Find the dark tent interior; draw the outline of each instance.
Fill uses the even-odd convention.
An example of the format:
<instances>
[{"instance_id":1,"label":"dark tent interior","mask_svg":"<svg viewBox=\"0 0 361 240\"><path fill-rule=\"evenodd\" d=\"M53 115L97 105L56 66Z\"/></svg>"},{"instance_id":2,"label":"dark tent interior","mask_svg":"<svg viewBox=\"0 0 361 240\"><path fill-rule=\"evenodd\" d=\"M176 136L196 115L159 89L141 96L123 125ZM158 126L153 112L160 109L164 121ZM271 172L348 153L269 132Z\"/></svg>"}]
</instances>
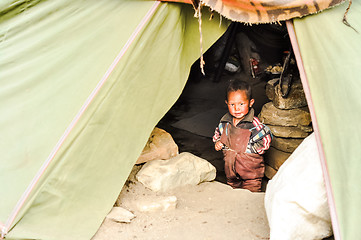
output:
<instances>
[{"instance_id":1,"label":"dark tent interior","mask_svg":"<svg viewBox=\"0 0 361 240\"><path fill-rule=\"evenodd\" d=\"M293 74L293 78L297 77L297 69L292 55L290 43L285 23L275 24L246 25L233 22L222 37L204 54L205 64L204 68L205 76L201 72L199 59L193 64L190 73L187 83L179 99L157 125L171 134L179 148L179 152L190 152L207 160L215 166L217 170L216 180L225 183L224 165L222 152L217 152L212 141L212 137L220 119L228 111L225 102L226 88L230 79L239 79L247 82L252 86L255 112L256 116L260 113L263 105L270 101L266 95L266 85L269 80L283 76L283 86L289 87L291 83L290 74ZM285 71L281 72L285 64Z\"/></svg>"}]
</instances>

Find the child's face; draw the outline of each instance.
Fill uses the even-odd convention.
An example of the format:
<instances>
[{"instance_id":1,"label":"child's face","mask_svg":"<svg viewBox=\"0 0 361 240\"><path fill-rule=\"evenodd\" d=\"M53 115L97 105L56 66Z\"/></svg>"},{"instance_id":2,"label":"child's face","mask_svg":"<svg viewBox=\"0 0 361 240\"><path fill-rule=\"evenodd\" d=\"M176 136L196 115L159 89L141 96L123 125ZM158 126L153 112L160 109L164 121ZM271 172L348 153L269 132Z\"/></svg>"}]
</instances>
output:
<instances>
[{"instance_id":1,"label":"child's face","mask_svg":"<svg viewBox=\"0 0 361 240\"><path fill-rule=\"evenodd\" d=\"M239 90L237 91L229 92L228 95L228 100L226 100L226 103L228 107L229 112L232 116L238 120L242 120L247 113L249 112L249 108L252 107L253 103L254 103L254 99L248 99L246 94L244 90Z\"/></svg>"}]
</instances>

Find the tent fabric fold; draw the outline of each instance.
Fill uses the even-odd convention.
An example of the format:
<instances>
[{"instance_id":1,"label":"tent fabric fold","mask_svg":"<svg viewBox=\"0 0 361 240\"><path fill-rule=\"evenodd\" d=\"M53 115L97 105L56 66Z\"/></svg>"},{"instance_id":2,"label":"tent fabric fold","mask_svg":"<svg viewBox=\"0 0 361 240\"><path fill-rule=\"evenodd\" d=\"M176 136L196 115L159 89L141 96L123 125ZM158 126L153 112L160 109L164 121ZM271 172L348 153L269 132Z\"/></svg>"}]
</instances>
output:
<instances>
[{"instance_id":1,"label":"tent fabric fold","mask_svg":"<svg viewBox=\"0 0 361 240\"><path fill-rule=\"evenodd\" d=\"M193 17L194 11L190 5L149 1L73 1L67 0L35 1L8 1L0 6L4 17L0 18L0 32L2 39L0 46L0 101L2 136L0 147L2 154L0 161L0 225L6 239L90 239L93 235L114 203L137 158L141 152L153 128L161 118L178 98L185 84L191 65L199 56L199 42L198 21ZM203 43L206 48L216 41L225 30L228 23L224 21L219 27L219 18L211 21L203 21Z\"/></svg>"},{"instance_id":2,"label":"tent fabric fold","mask_svg":"<svg viewBox=\"0 0 361 240\"><path fill-rule=\"evenodd\" d=\"M358 223L360 218L357 209L361 208L361 191L358 184L360 180L359 174L361 167L360 157L361 153L361 138L356 123L361 117L361 104L360 97L361 87L359 79L361 64L360 58L361 54L361 14L361 3L354 1L347 16L348 22L353 28L347 26L341 22L346 8L340 7L334 8L306 18L294 20L295 30L304 68L306 73L314 110L317 120L320 138L326 161L326 167L324 174L330 181L332 194L334 201L330 206L335 208L337 218L334 222L335 239L358 239L361 233Z\"/></svg>"}]
</instances>

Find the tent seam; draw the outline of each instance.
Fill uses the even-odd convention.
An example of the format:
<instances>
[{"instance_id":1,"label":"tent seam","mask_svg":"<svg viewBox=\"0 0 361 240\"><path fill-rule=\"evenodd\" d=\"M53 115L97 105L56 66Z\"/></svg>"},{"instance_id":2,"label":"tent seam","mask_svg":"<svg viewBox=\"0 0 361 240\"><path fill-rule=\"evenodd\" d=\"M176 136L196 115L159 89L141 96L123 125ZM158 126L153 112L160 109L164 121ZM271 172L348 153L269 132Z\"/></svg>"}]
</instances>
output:
<instances>
[{"instance_id":1,"label":"tent seam","mask_svg":"<svg viewBox=\"0 0 361 240\"><path fill-rule=\"evenodd\" d=\"M88 107L102 87L121 59L127 51L145 25L150 19L154 14L160 4L160 1L155 1L152 6L135 29L121 50L111 64L101 79L88 97L85 102L82 106L77 114L68 126L48 157L35 176L19 200L15 206L12 212L8 218L5 225L0 225L1 229L1 240L7 234L16 217L30 195L35 186L39 181L41 177L44 173L65 141Z\"/></svg>"}]
</instances>

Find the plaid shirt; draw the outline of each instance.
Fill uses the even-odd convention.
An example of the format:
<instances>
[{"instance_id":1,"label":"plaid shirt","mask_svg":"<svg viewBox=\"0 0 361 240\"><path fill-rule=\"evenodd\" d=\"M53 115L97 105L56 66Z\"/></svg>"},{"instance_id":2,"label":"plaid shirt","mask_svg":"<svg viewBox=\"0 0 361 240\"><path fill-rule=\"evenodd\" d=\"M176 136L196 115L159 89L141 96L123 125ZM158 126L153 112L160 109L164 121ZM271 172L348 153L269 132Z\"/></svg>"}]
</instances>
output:
<instances>
[{"instance_id":1,"label":"plaid shirt","mask_svg":"<svg viewBox=\"0 0 361 240\"><path fill-rule=\"evenodd\" d=\"M272 138L272 135L270 130L267 126L260 122L258 118L254 116L254 111L252 107L249 112L242 121L237 124L237 128L245 129L249 129L251 131L251 135L249 141L247 145L246 153L255 153L262 154L268 149L269 149ZM223 130L227 124L232 124L233 118L228 112L221 118L219 125L216 129L213 138L214 143L220 140Z\"/></svg>"}]
</instances>

